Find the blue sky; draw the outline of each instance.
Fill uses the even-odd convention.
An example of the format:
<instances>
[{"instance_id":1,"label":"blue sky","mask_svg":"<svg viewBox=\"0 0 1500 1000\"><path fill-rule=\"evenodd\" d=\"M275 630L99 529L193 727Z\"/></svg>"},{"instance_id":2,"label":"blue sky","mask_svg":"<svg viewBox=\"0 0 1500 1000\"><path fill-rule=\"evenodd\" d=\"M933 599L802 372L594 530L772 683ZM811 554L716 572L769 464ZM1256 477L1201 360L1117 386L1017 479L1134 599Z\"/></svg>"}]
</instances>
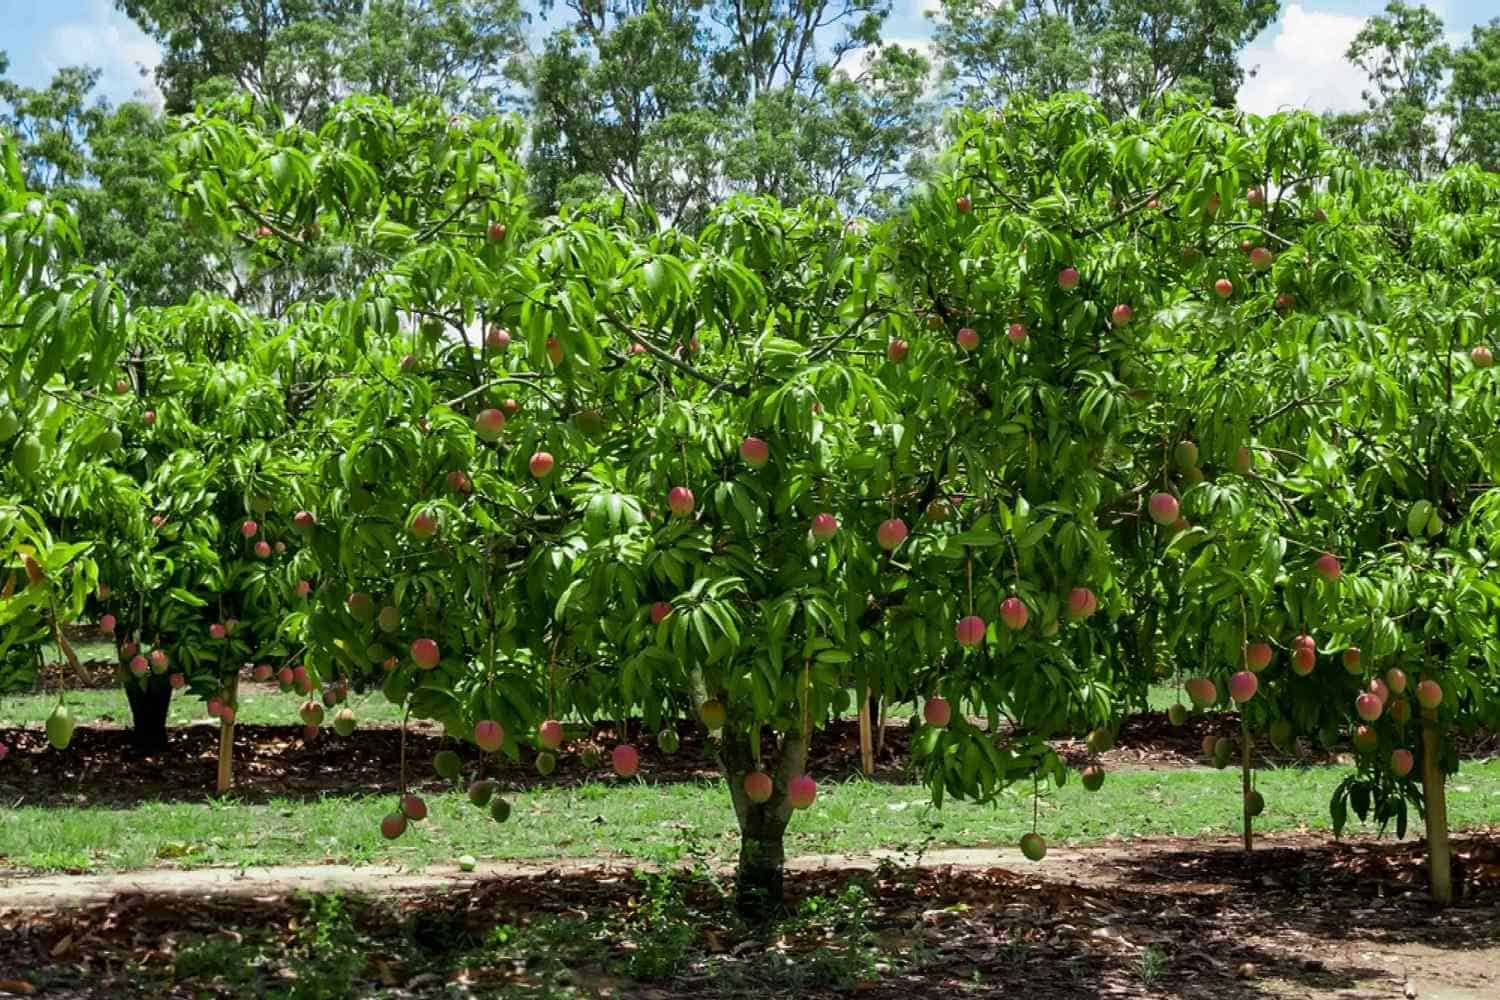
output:
<instances>
[{"instance_id":1,"label":"blue sky","mask_svg":"<svg viewBox=\"0 0 1500 1000\"><path fill-rule=\"evenodd\" d=\"M42 86L59 66L87 64L102 70L101 92L114 102L137 96L154 97L154 87L137 67L156 65L157 47L107 0L0 0L0 45L11 59L11 77L26 85ZM1257 72L1242 91L1241 104L1250 110L1263 113L1290 106L1321 110L1356 106L1362 81L1358 72L1343 63L1342 52L1365 18L1384 8L1384 0L1287 0L1281 18L1247 49L1242 61ZM926 42L931 30L923 11L936 8L938 0L894 0L895 9L885 32L889 39L920 46ZM1431 0L1427 5L1438 12L1456 37L1467 36L1474 23L1500 15L1496 0Z\"/></svg>"}]
</instances>

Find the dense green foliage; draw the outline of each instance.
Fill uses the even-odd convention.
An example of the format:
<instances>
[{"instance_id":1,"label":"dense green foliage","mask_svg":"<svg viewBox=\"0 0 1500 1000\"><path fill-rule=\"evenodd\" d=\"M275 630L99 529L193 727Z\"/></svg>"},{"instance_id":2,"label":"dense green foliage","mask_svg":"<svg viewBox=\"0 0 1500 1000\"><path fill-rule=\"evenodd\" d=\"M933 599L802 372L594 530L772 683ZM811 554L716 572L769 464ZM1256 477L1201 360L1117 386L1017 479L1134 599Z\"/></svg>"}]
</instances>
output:
<instances>
[{"instance_id":1,"label":"dense green foliage","mask_svg":"<svg viewBox=\"0 0 1500 1000\"><path fill-rule=\"evenodd\" d=\"M691 232L604 211L534 214L517 118L453 116L435 102L353 98L329 108L317 129L270 118L242 100L182 117L165 159L173 210L254 295L242 303L199 289L175 306L138 306L80 255L79 225L65 198L30 194L18 144L5 142L0 224L6 562L0 644L27 648L83 615L112 615L126 685L183 684L232 722L239 664L257 660L304 694L375 688L415 715L512 756L559 715L662 721L699 715L718 735L744 843L742 889L778 893L782 835L801 794L810 736L858 691L937 699L917 745L934 798L989 799L1017 779L1067 780L1047 735L1091 728L1100 747L1125 702L1165 675L1187 679L1204 708L1237 696L1249 732L1323 736L1353 727L1361 763L1333 804L1405 828L1407 804L1424 802L1414 763L1457 767L1449 746L1417 739L1498 722L1495 558L1500 421L1490 352L1498 308L1500 181L1469 166L1424 183L1366 168L1302 114L1255 119L1196 104L1115 120L1092 98L1072 95L964 115L931 183L887 223L851 218L833 200L738 197L709 208ZM1370 701L1356 701L1393 667L1411 677ZM1418 681L1441 684L1439 704L1415 706Z\"/></svg>"}]
</instances>

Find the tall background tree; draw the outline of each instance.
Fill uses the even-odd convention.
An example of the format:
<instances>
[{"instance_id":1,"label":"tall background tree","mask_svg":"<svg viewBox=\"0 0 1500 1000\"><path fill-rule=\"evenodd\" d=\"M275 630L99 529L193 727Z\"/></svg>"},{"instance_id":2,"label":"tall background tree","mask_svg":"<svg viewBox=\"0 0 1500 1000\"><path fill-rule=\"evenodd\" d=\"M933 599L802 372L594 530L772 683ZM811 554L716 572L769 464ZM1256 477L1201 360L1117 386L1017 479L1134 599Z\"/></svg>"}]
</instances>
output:
<instances>
[{"instance_id":1,"label":"tall background tree","mask_svg":"<svg viewBox=\"0 0 1500 1000\"><path fill-rule=\"evenodd\" d=\"M1112 117L1128 114L1175 89L1212 99L1219 106L1232 107L1245 74L1239 60L1240 51L1279 14L1280 0L1015 0L943 0L935 16L935 42L957 101L970 106L999 105L1023 91L1044 97L1067 91L1082 91L1098 98Z\"/></svg>"},{"instance_id":2,"label":"tall background tree","mask_svg":"<svg viewBox=\"0 0 1500 1000\"><path fill-rule=\"evenodd\" d=\"M1369 162L1404 171L1420 178L1450 162L1452 129L1445 124L1448 117L1445 81L1454 55L1445 41L1442 18L1424 6L1412 6L1396 0L1387 6L1384 14L1370 18L1348 47L1345 57L1367 75L1369 82L1362 95L1367 107L1363 112L1332 116L1331 125L1339 139Z\"/></svg>"},{"instance_id":3,"label":"tall background tree","mask_svg":"<svg viewBox=\"0 0 1500 1000\"><path fill-rule=\"evenodd\" d=\"M184 113L201 101L240 89L298 121L315 125L334 102L353 93L384 96L401 105L420 95L436 96L457 110L480 112L499 109L517 80L528 18L517 0L128 0L116 0L119 7L162 47L162 60L155 74L169 112Z\"/></svg>"},{"instance_id":4,"label":"tall background tree","mask_svg":"<svg viewBox=\"0 0 1500 1000\"><path fill-rule=\"evenodd\" d=\"M228 295L235 291L236 280L214 241L182 225L166 189L167 178L158 157L172 126L155 110L135 101L113 107L94 93L100 74L86 67L64 67L45 88L27 88L5 77L4 57L0 53L0 130L16 136L23 174L31 188L51 194L74 210L85 261L107 266L134 301L155 305L177 301L191 288L211 288Z\"/></svg>"},{"instance_id":5,"label":"tall background tree","mask_svg":"<svg viewBox=\"0 0 1500 1000\"><path fill-rule=\"evenodd\" d=\"M1472 163L1493 169L1500 166L1500 18L1474 28L1467 44L1451 44L1442 18L1427 7L1395 1L1381 14L1370 18L1349 46L1345 58L1365 72L1369 80L1363 95L1366 107L1361 111L1327 116L1334 137L1368 162L1422 179L1457 164Z\"/></svg>"},{"instance_id":6,"label":"tall background tree","mask_svg":"<svg viewBox=\"0 0 1500 1000\"><path fill-rule=\"evenodd\" d=\"M857 212L879 207L893 198L902 169L931 133L931 110L926 94L931 65L915 51L879 42L889 5L879 0L767 0L756 2L686 0L666 3L569 4L573 19L548 38L530 76L535 104L531 167L539 203L549 207L582 193L612 188L630 204L690 227L701 221L708 206L732 192L772 195L790 203L812 195L831 196Z\"/></svg>"},{"instance_id":7,"label":"tall background tree","mask_svg":"<svg viewBox=\"0 0 1500 1000\"><path fill-rule=\"evenodd\" d=\"M1455 152L1463 161L1477 164L1492 170L1500 169L1500 17L1485 25L1475 25L1469 43L1454 51L1448 92L1455 120Z\"/></svg>"}]
</instances>

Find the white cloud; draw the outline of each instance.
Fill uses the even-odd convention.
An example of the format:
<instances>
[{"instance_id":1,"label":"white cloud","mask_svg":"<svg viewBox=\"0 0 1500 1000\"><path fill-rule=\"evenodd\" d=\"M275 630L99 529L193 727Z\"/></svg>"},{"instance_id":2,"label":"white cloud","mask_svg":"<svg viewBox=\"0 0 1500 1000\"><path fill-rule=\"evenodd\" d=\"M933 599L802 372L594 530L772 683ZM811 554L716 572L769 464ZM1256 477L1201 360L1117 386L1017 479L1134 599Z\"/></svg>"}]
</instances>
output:
<instances>
[{"instance_id":1,"label":"white cloud","mask_svg":"<svg viewBox=\"0 0 1500 1000\"><path fill-rule=\"evenodd\" d=\"M100 69L99 93L116 103L131 99L142 99L157 107L161 105L162 95L150 73L160 62L160 48L127 17L114 9L108 0L92 0L81 18L59 24L48 31L40 47L39 60L51 72L67 66L86 65ZM141 76L141 67L146 69L147 75Z\"/></svg>"},{"instance_id":2,"label":"white cloud","mask_svg":"<svg viewBox=\"0 0 1500 1000\"><path fill-rule=\"evenodd\" d=\"M1346 61L1343 53L1366 21L1365 17L1307 10L1300 2L1287 5L1277 33L1246 49L1240 61L1247 70L1255 69L1256 75L1246 80L1239 93L1238 104L1243 110L1258 114L1297 109L1314 111L1353 110L1364 106L1360 94L1368 82L1363 72Z\"/></svg>"}]
</instances>

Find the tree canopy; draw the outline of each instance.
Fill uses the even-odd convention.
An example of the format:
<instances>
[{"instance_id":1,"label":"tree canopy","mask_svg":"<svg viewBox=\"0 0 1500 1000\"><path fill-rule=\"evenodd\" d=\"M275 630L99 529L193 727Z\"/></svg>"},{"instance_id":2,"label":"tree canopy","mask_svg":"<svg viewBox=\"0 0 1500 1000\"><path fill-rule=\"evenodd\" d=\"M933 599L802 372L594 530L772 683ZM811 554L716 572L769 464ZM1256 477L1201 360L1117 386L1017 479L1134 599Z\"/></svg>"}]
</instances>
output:
<instances>
[{"instance_id":1,"label":"tree canopy","mask_svg":"<svg viewBox=\"0 0 1500 1000\"><path fill-rule=\"evenodd\" d=\"M805 776L808 741L860 691L939 705L916 742L934 798L986 800L1016 781L1068 781L1048 734L1089 729L1097 746L1147 685L1174 677L1197 708L1239 704L1244 737L1354 739L1360 757L1332 807L1404 826L1413 805L1435 817L1457 727L1500 723L1494 558L1500 403L1492 382L1500 181L1470 166L1421 183L1362 165L1301 113L1260 119L1192 103L1119 120L1086 95L965 115L931 182L900 215L871 224L822 199L730 198L691 232L615 217L533 211L519 118L450 116L439 104L356 97L334 106L318 130L267 120L238 103L181 118L165 158L176 213L244 272L298 273L277 300L238 301L197 289L178 305L130 307L122 289L87 263L70 206L27 191L17 144L6 141L1 296L10 566L4 643L26 647L82 613L110 614L130 690L188 689L231 725L241 662L268 658L288 691L371 689L486 749L514 755L561 715L640 719L620 737L619 770L633 771L631 741L693 714L715 732L742 832L741 901L753 913L779 895L782 831L816 792ZM311 281L328 246L359 262Z\"/></svg>"}]
</instances>

